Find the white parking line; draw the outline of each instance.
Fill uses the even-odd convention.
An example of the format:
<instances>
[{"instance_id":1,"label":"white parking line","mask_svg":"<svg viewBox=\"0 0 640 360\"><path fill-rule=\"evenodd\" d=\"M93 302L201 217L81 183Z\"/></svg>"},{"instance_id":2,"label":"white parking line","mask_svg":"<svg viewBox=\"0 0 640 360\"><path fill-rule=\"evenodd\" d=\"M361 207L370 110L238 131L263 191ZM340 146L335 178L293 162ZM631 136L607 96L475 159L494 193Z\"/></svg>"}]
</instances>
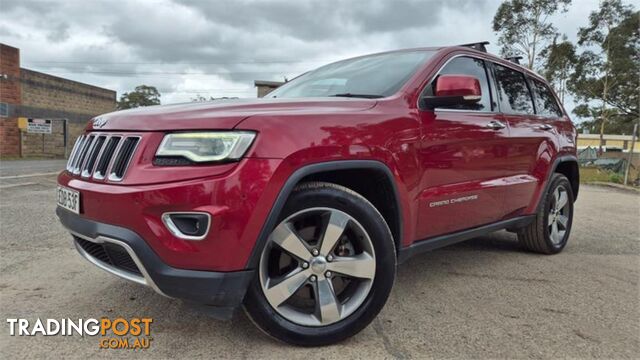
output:
<instances>
[{"instance_id":1,"label":"white parking line","mask_svg":"<svg viewBox=\"0 0 640 360\"><path fill-rule=\"evenodd\" d=\"M55 171L57 172L40 173L28 174L21 175L7 176L0 176L0 180L11 179L26 178L30 177L47 176L52 175L56 175L60 172Z\"/></svg>"},{"instance_id":2,"label":"white parking line","mask_svg":"<svg viewBox=\"0 0 640 360\"><path fill-rule=\"evenodd\" d=\"M22 186L37 185L37 183L33 182L26 182L28 183L23 183L4 185L0 185L0 189L3 189L17 187Z\"/></svg>"}]
</instances>

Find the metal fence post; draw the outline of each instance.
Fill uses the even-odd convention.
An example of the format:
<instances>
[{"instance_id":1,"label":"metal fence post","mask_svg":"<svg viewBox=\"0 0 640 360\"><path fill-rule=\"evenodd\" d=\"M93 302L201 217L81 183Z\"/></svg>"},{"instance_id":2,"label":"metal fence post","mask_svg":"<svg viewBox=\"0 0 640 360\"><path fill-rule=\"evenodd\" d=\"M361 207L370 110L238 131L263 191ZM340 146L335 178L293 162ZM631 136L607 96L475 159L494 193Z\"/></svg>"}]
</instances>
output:
<instances>
[{"instance_id":1,"label":"metal fence post","mask_svg":"<svg viewBox=\"0 0 640 360\"><path fill-rule=\"evenodd\" d=\"M634 126L632 136L632 141L631 146L629 151L628 160L626 166L624 178L624 185L628 185L628 177L630 169L631 163L633 159L634 146L637 138L638 124L637 122Z\"/></svg>"}]
</instances>

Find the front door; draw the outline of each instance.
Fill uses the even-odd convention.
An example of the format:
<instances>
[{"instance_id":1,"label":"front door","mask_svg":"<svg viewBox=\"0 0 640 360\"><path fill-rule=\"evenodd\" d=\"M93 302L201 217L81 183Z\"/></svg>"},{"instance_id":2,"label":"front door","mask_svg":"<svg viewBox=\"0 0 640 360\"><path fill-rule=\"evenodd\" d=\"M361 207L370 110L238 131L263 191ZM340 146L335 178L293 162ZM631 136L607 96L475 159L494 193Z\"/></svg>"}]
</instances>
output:
<instances>
[{"instance_id":1,"label":"front door","mask_svg":"<svg viewBox=\"0 0 640 360\"><path fill-rule=\"evenodd\" d=\"M480 81L482 97L479 103L471 106L459 106L421 111L420 116L422 131L421 147L419 153L423 174L421 181L421 192L418 199L420 210L416 234L418 239L425 239L487 224L500 220L504 214L503 204L505 175L508 164L507 152L509 137L509 130L502 116L496 111L484 61L468 57L455 57L445 65L438 74L457 74L474 76ZM433 84L424 89L427 95L433 91Z\"/></svg>"}]
</instances>

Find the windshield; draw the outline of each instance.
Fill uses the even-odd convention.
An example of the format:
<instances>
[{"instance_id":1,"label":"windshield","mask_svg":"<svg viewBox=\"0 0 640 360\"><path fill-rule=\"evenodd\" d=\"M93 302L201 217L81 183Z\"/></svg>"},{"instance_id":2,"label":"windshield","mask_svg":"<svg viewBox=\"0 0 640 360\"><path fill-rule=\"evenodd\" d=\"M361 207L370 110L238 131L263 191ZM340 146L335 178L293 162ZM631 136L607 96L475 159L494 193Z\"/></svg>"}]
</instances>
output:
<instances>
[{"instance_id":1,"label":"windshield","mask_svg":"<svg viewBox=\"0 0 640 360\"><path fill-rule=\"evenodd\" d=\"M380 54L345 60L327 65L302 75L283 85L266 96L270 98L327 97L352 97L377 98L389 96L397 92L422 64L432 56L433 51L408 51Z\"/></svg>"}]
</instances>

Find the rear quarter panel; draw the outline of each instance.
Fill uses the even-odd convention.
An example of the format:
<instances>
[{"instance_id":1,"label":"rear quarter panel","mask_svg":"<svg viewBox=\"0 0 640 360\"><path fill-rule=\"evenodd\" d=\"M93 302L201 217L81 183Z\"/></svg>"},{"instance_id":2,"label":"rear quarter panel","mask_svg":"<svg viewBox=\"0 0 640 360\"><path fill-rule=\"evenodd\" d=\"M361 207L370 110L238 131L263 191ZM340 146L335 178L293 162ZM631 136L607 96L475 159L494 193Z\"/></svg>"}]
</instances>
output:
<instances>
[{"instance_id":1,"label":"rear quarter panel","mask_svg":"<svg viewBox=\"0 0 640 360\"><path fill-rule=\"evenodd\" d=\"M576 142L577 133L575 127L569 118L566 116L554 122L555 130L557 135L554 147L558 150L553 153L548 149L540 149L535 164L533 175L538 179L538 183L532 196L529 205L523 213L532 214L536 212L547 185L559 161L577 159Z\"/></svg>"}]
</instances>

